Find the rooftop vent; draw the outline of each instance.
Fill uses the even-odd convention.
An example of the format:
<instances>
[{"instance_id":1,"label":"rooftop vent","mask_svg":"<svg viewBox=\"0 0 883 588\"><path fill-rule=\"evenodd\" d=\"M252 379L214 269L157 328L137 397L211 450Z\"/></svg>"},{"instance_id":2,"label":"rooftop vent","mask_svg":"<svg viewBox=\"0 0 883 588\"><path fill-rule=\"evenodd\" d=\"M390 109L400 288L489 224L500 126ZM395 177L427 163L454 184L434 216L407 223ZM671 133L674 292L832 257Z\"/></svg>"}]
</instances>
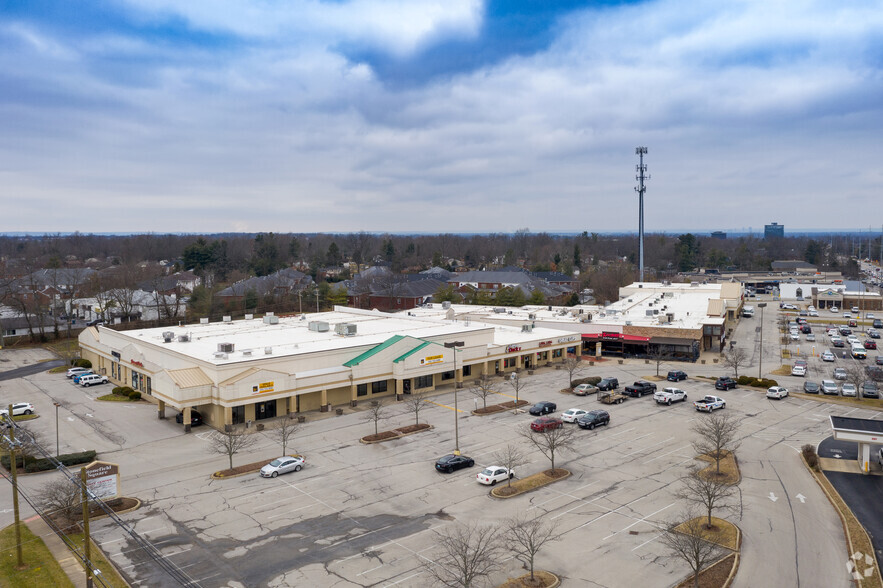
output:
<instances>
[{"instance_id":1,"label":"rooftop vent","mask_svg":"<svg viewBox=\"0 0 883 588\"><path fill-rule=\"evenodd\" d=\"M274 316L274 311L268 311L264 314L267 316Z\"/></svg>"},{"instance_id":2,"label":"rooftop vent","mask_svg":"<svg viewBox=\"0 0 883 588\"><path fill-rule=\"evenodd\" d=\"M232 321L232 317L230 316L223 316L222 318L223 322L230 322Z\"/></svg>"},{"instance_id":3,"label":"rooftop vent","mask_svg":"<svg viewBox=\"0 0 883 588\"><path fill-rule=\"evenodd\" d=\"M356 335L357 331L357 325L352 323L342 323L335 325L335 333L339 335L346 336L352 336Z\"/></svg>"},{"instance_id":4,"label":"rooftop vent","mask_svg":"<svg viewBox=\"0 0 883 588\"><path fill-rule=\"evenodd\" d=\"M253 314L245 314L244 317L245 320L253 320Z\"/></svg>"},{"instance_id":5,"label":"rooftop vent","mask_svg":"<svg viewBox=\"0 0 883 588\"><path fill-rule=\"evenodd\" d=\"M273 350L272 346L268 346L264 348L264 354L267 355L272 355L273 351Z\"/></svg>"},{"instance_id":6,"label":"rooftop vent","mask_svg":"<svg viewBox=\"0 0 883 588\"><path fill-rule=\"evenodd\" d=\"M191 338L189 334L185 334L183 335L179 335L178 338L178 342L190 342Z\"/></svg>"},{"instance_id":7,"label":"rooftop vent","mask_svg":"<svg viewBox=\"0 0 883 588\"><path fill-rule=\"evenodd\" d=\"M630 321L626 321L625 324L627 326L632 326L632 322Z\"/></svg>"},{"instance_id":8,"label":"rooftop vent","mask_svg":"<svg viewBox=\"0 0 883 588\"><path fill-rule=\"evenodd\" d=\"M267 315L263 317L263 323L268 325L277 324L279 323L279 317L272 315Z\"/></svg>"},{"instance_id":9,"label":"rooftop vent","mask_svg":"<svg viewBox=\"0 0 883 588\"><path fill-rule=\"evenodd\" d=\"M173 341L174 337L174 333L170 331L166 331L161 334L165 343L169 343Z\"/></svg>"},{"instance_id":10,"label":"rooftop vent","mask_svg":"<svg viewBox=\"0 0 883 588\"><path fill-rule=\"evenodd\" d=\"M495 308L493 309L494 313L505 313L508 311L504 308Z\"/></svg>"},{"instance_id":11,"label":"rooftop vent","mask_svg":"<svg viewBox=\"0 0 883 588\"><path fill-rule=\"evenodd\" d=\"M526 324L521 326L521 332L524 332L528 333L532 332L533 328L533 325L528 325Z\"/></svg>"},{"instance_id":12,"label":"rooftop vent","mask_svg":"<svg viewBox=\"0 0 883 588\"><path fill-rule=\"evenodd\" d=\"M325 332L329 331L329 323L324 321L310 321L308 327L310 331L321 332Z\"/></svg>"},{"instance_id":13,"label":"rooftop vent","mask_svg":"<svg viewBox=\"0 0 883 588\"><path fill-rule=\"evenodd\" d=\"M654 312L654 311L649 309L645 311L645 315L648 316L653 316Z\"/></svg>"},{"instance_id":14,"label":"rooftop vent","mask_svg":"<svg viewBox=\"0 0 883 588\"><path fill-rule=\"evenodd\" d=\"M528 317L530 320L534 320L536 317L537 316L533 313L529 313L528 316Z\"/></svg>"},{"instance_id":15,"label":"rooftop vent","mask_svg":"<svg viewBox=\"0 0 883 588\"><path fill-rule=\"evenodd\" d=\"M209 322L209 318L200 318L200 324L208 324Z\"/></svg>"},{"instance_id":16,"label":"rooftop vent","mask_svg":"<svg viewBox=\"0 0 883 588\"><path fill-rule=\"evenodd\" d=\"M228 358L228 354L223 352L218 351L220 352L215 352L213 355L214 358L219 359L226 359Z\"/></svg>"},{"instance_id":17,"label":"rooftop vent","mask_svg":"<svg viewBox=\"0 0 883 588\"><path fill-rule=\"evenodd\" d=\"M218 343L217 347L217 351L221 353L232 353L234 350L234 343Z\"/></svg>"},{"instance_id":18,"label":"rooftop vent","mask_svg":"<svg viewBox=\"0 0 883 588\"><path fill-rule=\"evenodd\" d=\"M448 309L452 306L451 305L450 301L443 301L442 304L442 308L444 309Z\"/></svg>"},{"instance_id":19,"label":"rooftop vent","mask_svg":"<svg viewBox=\"0 0 883 588\"><path fill-rule=\"evenodd\" d=\"M248 357L252 356L252 350L250 349L246 349L241 351L243 357L244 356Z\"/></svg>"}]
</instances>

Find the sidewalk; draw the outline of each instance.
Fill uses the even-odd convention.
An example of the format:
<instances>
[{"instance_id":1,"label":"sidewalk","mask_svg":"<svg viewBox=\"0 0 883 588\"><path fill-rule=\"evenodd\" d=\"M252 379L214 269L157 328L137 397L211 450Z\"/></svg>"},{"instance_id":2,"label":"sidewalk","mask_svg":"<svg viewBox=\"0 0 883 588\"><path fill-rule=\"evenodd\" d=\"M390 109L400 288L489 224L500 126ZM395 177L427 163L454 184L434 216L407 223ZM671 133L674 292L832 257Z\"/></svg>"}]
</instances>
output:
<instances>
[{"instance_id":1,"label":"sidewalk","mask_svg":"<svg viewBox=\"0 0 883 588\"><path fill-rule=\"evenodd\" d=\"M58 537L55 533L43 520L40 516L35 516L24 521L28 528L37 536L42 539L47 547L71 581L76 586L84 586L86 583L86 575L80 561L68 548L64 541Z\"/></svg>"}]
</instances>

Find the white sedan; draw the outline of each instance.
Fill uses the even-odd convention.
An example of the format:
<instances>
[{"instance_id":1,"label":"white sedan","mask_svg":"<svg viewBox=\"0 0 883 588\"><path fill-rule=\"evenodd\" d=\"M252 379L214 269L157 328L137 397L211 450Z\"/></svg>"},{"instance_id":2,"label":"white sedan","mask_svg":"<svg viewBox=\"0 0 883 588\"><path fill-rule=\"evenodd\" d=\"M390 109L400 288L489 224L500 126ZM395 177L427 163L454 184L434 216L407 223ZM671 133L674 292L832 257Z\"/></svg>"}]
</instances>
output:
<instances>
[{"instance_id":1,"label":"white sedan","mask_svg":"<svg viewBox=\"0 0 883 588\"><path fill-rule=\"evenodd\" d=\"M28 415L32 414L36 411L34 407L31 403L14 403L12 406L13 413L12 411L13 416ZM0 412L0 416L4 417L8 415L8 405L5 405L3 409Z\"/></svg>"},{"instance_id":2,"label":"white sedan","mask_svg":"<svg viewBox=\"0 0 883 588\"><path fill-rule=\"evenodd\" d=\"M564 422L574 423L582 416L588 412L586 410L573 408L562 413L561 418Z\"/></svg>"},{"instance_id":3,"label":"white sedan","mask_svg":"<svg viewBox=\"0 0 883 588\"><path fill-rule=\"evenodd\" d=\"M514 471L500 466L489 466L481 472L477 474L477 481L482 484L489 485L494 485L498 482L507 480L515 476Z\"/></svg>"},{"instance_id":4,"label":"white sedan","mask_svg":"<svg viewBox=\"0 0 883 588\"><path fill-rule=\"evenodd\" d=\"M781 399L788 396L788 391L786 388L779 386L774 386L769 388L766 394L767 398Z\"/></svg>"},{"instance_id":5,"label":"white sedan","mask_svg":"<svg viewBox=\"0 0 883 588\"><path fill-rule=\"evenodd\" d=\"M274 478L281 474L287 473L292 471L296 472L301 470L305 463L305 457L299 455L295 456L285 456L275 459L260 469L260 477L270 477Z\"/></svg>"}]
</instances>

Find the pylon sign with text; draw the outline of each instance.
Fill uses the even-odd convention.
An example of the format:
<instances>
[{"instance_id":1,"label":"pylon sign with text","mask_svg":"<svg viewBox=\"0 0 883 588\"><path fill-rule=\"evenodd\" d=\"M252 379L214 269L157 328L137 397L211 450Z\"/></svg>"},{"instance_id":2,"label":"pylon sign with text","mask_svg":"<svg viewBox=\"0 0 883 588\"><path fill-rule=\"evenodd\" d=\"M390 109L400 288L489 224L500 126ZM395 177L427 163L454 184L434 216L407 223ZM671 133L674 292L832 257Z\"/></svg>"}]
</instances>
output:
<instances>
[{"instance_id":1,"label":"pylon sign with text","mask_svg":"<svg viewBox=\"0 0 883 588\"><path fill-rule=\"evenodd\" d=\"M95 461L85 466L87 489L95 496L102 499L110 499L120 496L119 465L111 463L99 461Z\"/></svg>"}]
</instances>

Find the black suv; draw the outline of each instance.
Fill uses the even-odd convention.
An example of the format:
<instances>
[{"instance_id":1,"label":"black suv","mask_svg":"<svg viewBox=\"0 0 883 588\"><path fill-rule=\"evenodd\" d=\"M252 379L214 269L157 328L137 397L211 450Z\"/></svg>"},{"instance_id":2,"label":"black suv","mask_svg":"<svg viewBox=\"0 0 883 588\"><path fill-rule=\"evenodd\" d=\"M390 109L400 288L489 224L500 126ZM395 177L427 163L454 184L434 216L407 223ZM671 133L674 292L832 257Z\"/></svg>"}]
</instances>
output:
<instances>
[{"instance_id":1,"label":"black suv","mask_svg":"<svg viewBox=\"0 0 883 588\"><path fill-rule=\"evenodd\" d=\"M598 382L597 387L601 391L607 391L619 388L618 379L616 378L604 378Z\"/></svg>"},{"instance_id":2,"label":"black suv","mask_svg":"<svg viewBox=\"0 0 883 588\"><path fill-rule=\"evenodd\" d=\"M674 370L668 372L667 376L667 380L670 381L675 382L687 379L687 374L680 370Z\"/></svg>"},{"instance_id":3,"label":"black suv","mask_svg":"<svg viewBox=\"0 0 883 588\"><path fill-rule=\"evenodd\" d=\"M737 382L733 378L729 377L721 377L716 380L714 385L717 390L725 390L733 389L737 387Z\"/></svg>"},{"instance_id":4,"label":"black suv","mask_svg":"<svg viewBox=\"0 0 883 588\"><path fill-rule=\"evenodd\" d=\"M202 418L199 412L196 410L191 409L190 413L191 417L191 426L197 426L202 424L203 422ZM184 416L183 413L178 413L175 418L177 424L182 424Z\"/></svg>"},{"instance_id":5,"label":"black suv","mask_svg":"<svg viewBox=\"0 0 883 588\"><path fill-rule=\"evenodd\" d=\"M592 410L581 416L577 422L580 428L594 429L595 426L608 425L610 421L610 417L608 412L603 410Z\"/></svg>"},{"instance_id":6,"label":"black suv","mask_svg":"<svg viewBox=\"0 0 883 588\"><path fill-rule=\"evenodd\" d=\"M557 405L552 402L544 401L537 403L530 408L528 412L532 415L537 416L549 414L556 411Z\"/></svg>"},{"instance_id":7,"label":"black suv","mask_svg":"<svg viewBox=\"0 0 883 588\"><path fill-rule=\"evenodd\" d=\"M879 329L883 328L883 320L879 319L874 319L872 324L873 328L875 328Z\"/></svg>"}]
</instances>

